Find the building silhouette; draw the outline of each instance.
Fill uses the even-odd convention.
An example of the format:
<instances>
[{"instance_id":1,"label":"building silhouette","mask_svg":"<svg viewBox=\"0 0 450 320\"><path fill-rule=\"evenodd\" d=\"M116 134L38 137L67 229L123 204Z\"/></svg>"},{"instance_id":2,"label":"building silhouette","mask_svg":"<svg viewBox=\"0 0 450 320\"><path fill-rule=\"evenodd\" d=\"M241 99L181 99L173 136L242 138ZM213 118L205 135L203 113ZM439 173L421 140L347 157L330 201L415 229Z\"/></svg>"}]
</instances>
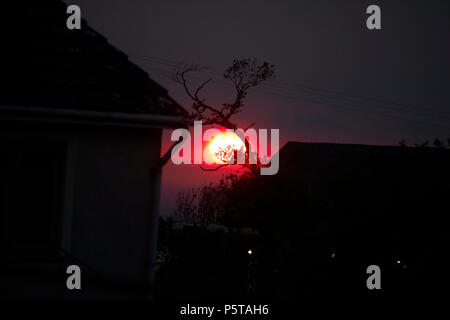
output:
<instances>
[{"instance_id":1,"label":"building silhouette","mask_svg":"<svg viewBox=\"0 0 450 320\"><path fill-rule=\"evenodd\" d=\"M392 146L379 146L321 143L288 142L279 152L280 166L278 174L273 176L258 176L236 189L233 203L238 207L239 217L235 220L244 225L253 225L264 234L273 235L280 245L275 247L275 242L268 241L273 248L265 250L268 266L282 254L278 285L282 286L282 294L291 297L302 295L346 294L355 295L370 293L366 286L366 268L370 265L379 265L382 271L383 294L435 294L443 291L448 282L444 277L449 260L447 253L450 241L448 233L448 192L450 188L450 150L443 148ZM260 276L268 280L275 276L269 271ZM265 290L270 295L274 288L268 286Z\"/></svg>"},{"instance_id":2,"label":"building silhouette","mask_svg":"<svg viewBox=\"0 0 450 320\"><path fill-rule=\"evenodd\" d=\"M149 295L154 277L153 261L155 253L161 167L160 155L162 129L182 126L185 111L170 97L165 89L149 78L145 72L129 61L126 55L108 43L104 37L88 26L84 19L80 30L69 30L66 26L66 5L61 1L49 1L44 3L30 2L20 10L21 18L12 25L14 40L8 50L8 67L3 70L8 83L0 95L0 212L1 274L0 285L9 298L34 298L144 296ZM83 289L79 292L69 292L66 287L66 266L76 263L82 269Z\"/></svg>"}]
</instances>

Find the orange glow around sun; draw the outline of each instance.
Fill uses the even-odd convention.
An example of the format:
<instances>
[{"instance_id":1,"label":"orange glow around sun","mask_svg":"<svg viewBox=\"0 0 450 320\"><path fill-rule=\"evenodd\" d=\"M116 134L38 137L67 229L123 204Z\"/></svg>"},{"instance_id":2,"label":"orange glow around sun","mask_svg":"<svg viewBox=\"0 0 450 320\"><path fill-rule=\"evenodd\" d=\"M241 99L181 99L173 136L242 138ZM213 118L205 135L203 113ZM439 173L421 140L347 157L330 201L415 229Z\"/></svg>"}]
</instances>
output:
<instances>
[{"instance_id":1,"label":"orange glow around sun","mask_svg":"<svg viewBox=\"0 0 450 320\"><path fill-rule=\"evenodd\" d=\"M210 153L215 163L223 164L233 159L234 151L240 151L245 152L246 148L244 142L234 133L230 133L224 132L214 137L211 142L209 146Z\"/></svg>"}]
</instances>

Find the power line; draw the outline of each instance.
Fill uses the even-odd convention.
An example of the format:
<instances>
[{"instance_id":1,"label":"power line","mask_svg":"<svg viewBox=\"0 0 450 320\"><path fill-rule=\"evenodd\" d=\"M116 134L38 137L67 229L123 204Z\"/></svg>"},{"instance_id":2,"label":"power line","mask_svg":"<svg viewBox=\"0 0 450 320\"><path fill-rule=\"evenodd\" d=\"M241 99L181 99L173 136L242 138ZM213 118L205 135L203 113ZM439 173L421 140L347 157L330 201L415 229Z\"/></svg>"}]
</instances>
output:
<instances>
[{"instance_id":1,"label":"power line","mask_svg":"<svg viewBox=\"0 0 450 320\"><path fill-rule=\"evenodd\" d=\"M450 112L447 112L430 108L409 105L404 103L400 103L376 98L359 96L326 89L322 89L298 84L292 84L275 80L270 80L272 83L263 83L262 85L293 92L301 91L311 95L320 96L329 99L340 100L356 104L360 104L373 107L378 108L428 117L442 119L442 116L436 115L438 114L450 116ZM141 59L147 60L153 63L174 67L178 66L180 63L172 60L151 56L144 56L146 55L131 53ZM197 70L200 72L216 76L222 76L223 74L213 72L206 70ZM411 110L399 109L398 107L402 107L412 109L416 110ZM425 110L425 112L418 112L417 109ZM445 120L450 120L450 118L444 117ZM273 83L282 84L280 85L275 85ZM292 88L297 88L297 90L293 90ZM393 108L392 105L398 106ZM207 68L213 70L215 69L209 68Z\"/></svg>"},{"instance_id":2,"label":"power line","mask_svg":"<svg viewBox=\"0 0 450 320\"><path fill-rule=\"evenodd\" d=\"M412 119L405 118L394 115L384 113L372 112L355 108L340 105L332 103L328 103L323 101L301 98L303 97L290 96L278 93L260 89L257 91L264 94L272 95L301 102L307 102L326 107L330 107L334 108L347 110L369 115L374 115L380 117L386 117L403 121L409 122L413 122L417 124L428 126L438 127L439 128L450 129L450 127L441 125L434 123L425 122ZM159 72L164 75L167 75L167 70L155 68L150 66L144 65L145 68ZM214 83L229 87L233 87L231 84L217 81ZM191 75L187 76L192 79L203 80L202 78Z\"/></svg>"},{"instance_id":3,"label":"power line","mask_svg":"<svg viewBox=\"0 0 450 320\"><path fill-rule=\"evenodd\" d=\"M435 109L421 106L416 106L398 102L386 100L381 99L372 97L366 97L358 95L350 94L327 89L322 89L304 85L298 84L291 84L284 82L282 82L275 80L272 81L275 82L286 85L286 86L295 87L297 86L305 88L309 90L327 92L336 95L353 98L350 100L359 100L361 101L366 100L375 102L377 105L384 104L395 105L409 108L420 109L435 113L446 115L450 115L450 112Z\"/></svg>"},{"instance_id":4,"label":"power line","mask_svg":"<svg viewBox=\"0 0 450 320\"><path fill-rule=\"evenodd\" d=\"M286 96L288 95L281 94L274 92L259 89L258 92L265 94L277 96L284 98L298 101L303 102L307 102L319 105L358 112L363 114L374 115L382 117L387 117L404 121L417 123L418 124L435 127L449 129L450 127L441 125L434 123L425 122L412 119L409 119L390 114L370 112L366 110L363 110L349 107L316 100L301 98L303 97ZM158 69L153 67L145 66L146 68L157 71L167 76L167 70ZM234 87L231 84L217 81L214 83L230 87ZM194 79L203 80L202 78L189 75L190 78Z\"/></svg>"}]
</instances>

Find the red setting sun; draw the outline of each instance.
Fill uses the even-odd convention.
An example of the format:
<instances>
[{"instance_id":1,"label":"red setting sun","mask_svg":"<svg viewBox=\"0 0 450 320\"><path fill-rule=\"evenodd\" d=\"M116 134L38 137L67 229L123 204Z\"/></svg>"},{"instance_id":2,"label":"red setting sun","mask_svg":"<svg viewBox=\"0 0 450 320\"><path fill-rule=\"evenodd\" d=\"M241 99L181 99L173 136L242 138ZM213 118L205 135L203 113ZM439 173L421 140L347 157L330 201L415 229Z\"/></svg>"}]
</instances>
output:
<instances>
[{"instance_id":1,"label":"red setting sun","mask_svg":"<svg viewBox=\"0 0 450 320\"><path fill-rule=\"evenodd\" d=\"M240 151L245 152L246 148L244 143L235 133L227 132L215 136L209 145L209 149L210 153L212 159L215 163L222 164L226 163L232 159L235 151Z\"/></svg>"}]
</instances>

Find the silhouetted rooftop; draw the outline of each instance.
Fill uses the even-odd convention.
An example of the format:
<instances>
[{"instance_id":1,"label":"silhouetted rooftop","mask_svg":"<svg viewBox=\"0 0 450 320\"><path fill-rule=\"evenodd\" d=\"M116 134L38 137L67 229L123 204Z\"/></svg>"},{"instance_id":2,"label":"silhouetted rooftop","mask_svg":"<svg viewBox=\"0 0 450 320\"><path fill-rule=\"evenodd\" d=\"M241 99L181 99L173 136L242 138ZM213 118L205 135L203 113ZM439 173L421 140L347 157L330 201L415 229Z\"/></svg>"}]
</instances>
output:
<instances>
[{"instance_id":1,"label":"silhouetted rooftop","mask_svg":"<svg viewBox=\"0 0 450 320\"><path fill-rule=\"evenodd\" d=\"M12 45L5 49L11 56L7 62L8 86L1 96L0 104L22 106L130 113L141 113L167 115L182 115L185 111L168 94L167 90L148 77L147 73L129 61L126 55L108 43L104 37L94 30L83 20L81 30L69 30L66 26L66 19L70 16L66 12L67 5L58 0L43 2L36 1L27 3L21 10L22 19L10 27L20 29Z\"/></svg>"},{"instance_id":2,"label":"silhouetted rooftop","mask_svg":"<svg viewBox=\"0 0 450 320\"><path fill-rule=\"evenodd\" d=\"M323 143L288 142L279 152L279 171L276 175L259 176L248 185L244 185L245 189L236 201L241 202L246 217L252 216L266 224L297 228L323 224L329 227L334 224L338 230L358 224L364 224L373 221L388 221L386 225L400 225L406 221L419 221L425 214L434 219L444 219L443 212L437 208L446 197L450 186L450 175L448 171L450 160L450 149L423 147L381 146ZM284 223L289 220L289 225Z\"/></svg>"}]
</instances>

